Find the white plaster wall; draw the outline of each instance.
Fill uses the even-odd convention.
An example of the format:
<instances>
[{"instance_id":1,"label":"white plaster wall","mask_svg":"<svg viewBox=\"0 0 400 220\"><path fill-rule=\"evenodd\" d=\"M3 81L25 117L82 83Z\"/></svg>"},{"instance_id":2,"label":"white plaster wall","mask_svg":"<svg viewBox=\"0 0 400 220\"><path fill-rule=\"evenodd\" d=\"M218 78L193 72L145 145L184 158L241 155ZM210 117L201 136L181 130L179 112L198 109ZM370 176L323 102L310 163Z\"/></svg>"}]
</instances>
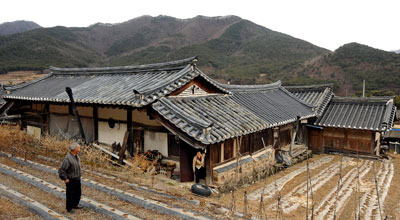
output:
<instances>
[{"instance_id":1,"label":"white plaster wall","mask_svg":"<svg viewBox=\"0 0 400 220\"><path fill-rule=\"evenodd\" d=\"M115 142L120 142L122 146L124 136L126 131L127 131L127 125L122 123L116 123L114 128L110 128L107 122L99 122L98 131L99 142L105 144L110 144L110 145Z\"/></svg>"},{"instance_id":2,"label":"white plaster wall","mask_svg":"<svg viewBox=\"0 0 400 220\"><path fill-rule=\"evenodd\" d=\"M164 156L168 156L168 137L167 133L157 132L148 131L144 131L144 151L151 150L158 150Z\"/></svg>"}]
</instances>

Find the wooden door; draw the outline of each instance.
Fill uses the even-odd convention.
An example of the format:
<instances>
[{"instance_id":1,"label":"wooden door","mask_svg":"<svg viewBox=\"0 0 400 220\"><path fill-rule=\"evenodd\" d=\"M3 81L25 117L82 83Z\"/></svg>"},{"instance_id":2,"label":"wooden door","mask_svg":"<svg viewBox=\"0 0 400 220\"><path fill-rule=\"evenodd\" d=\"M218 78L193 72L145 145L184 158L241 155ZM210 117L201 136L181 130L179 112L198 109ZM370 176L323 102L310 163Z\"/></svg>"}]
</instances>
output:
<instances>
[{"instance_id":1,"label":"wooden door","mask_svg":"<svg viewBox=\"0 0 400 220\"><path fill-rule=\"evenodd\" d=\"M309 132L309 148L314 152L321 152L323 151L322 142L322 130L316 129L310 129Z\"/></svg>"},{"instance_id":2,"label":"wooden door","mask_svg":"<svg viewBox=\"0 0 400 220\"><path fill-rule=\"evenodd\" d=\"M197 150L186 143L182 141L181 140L179 144L180 146L180 159L179 157L180 165L180 176L181 182L189 182L194 181L194 176L193 169L192 164L193 166L193 159L197 152Z\"/></svg>"}]
</instances>

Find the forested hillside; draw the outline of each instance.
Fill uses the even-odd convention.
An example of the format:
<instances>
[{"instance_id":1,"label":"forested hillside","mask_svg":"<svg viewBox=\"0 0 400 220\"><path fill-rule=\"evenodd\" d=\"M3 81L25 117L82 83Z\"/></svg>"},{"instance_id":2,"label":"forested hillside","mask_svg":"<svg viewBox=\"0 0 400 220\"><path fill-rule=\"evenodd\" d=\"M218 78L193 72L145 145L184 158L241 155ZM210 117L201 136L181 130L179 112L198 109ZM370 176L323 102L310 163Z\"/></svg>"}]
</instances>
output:
<instances>
[{"instance_id":1,"label":"forested hillside","mask_svg":"<svg viewBox=\"0 0 400 220\"><path fill-rule=\"evenodd\" d=\"M362 80L366 80L367 95L394 95L400 93L400 55L392 52L387 52L356 43L347 44L332 52L291 36L271 30L236 16L214 17L199 16L189 19L178 19L166 16L143 16L118 24L106 24L98 23L87 27L77 28L57 27L36 29L24 32L0 37L0 73L16 70L44 70L50 66L65 67L88 67L142 64L174 60L198 55L201 70L217 80L239 84L250 84L269 83L281 79L285 85L298 85L333 82L335 85L336 93L340 95L360 95Z\"/></svg>"}]
</instances>

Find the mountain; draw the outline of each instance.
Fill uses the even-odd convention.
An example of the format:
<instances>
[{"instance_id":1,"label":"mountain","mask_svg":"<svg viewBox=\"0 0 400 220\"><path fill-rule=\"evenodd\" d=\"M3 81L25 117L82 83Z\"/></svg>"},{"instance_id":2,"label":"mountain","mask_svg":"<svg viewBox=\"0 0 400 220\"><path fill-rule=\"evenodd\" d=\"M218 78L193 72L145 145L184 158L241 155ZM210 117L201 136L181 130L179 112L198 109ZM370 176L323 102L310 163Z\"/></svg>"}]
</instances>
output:
<instances>
[{"instance_id":1,"label":"mountain","mask_svg":"<svg viewBox=\"0 0 400 220\"><path fill-rule=\"evenodd\" d=\"M13 70L42 70L52 65L55 65L69 67L83 67L99 60L100 55L88 48L69 28L61 27L56 27L52 28L45 28L35 29L27 32L4 36L0 36L0 73Z\"/></svg>"},{"instance_id":2,"label":"mountain","mask_svg":"<svg viewBox=\"0 0 400 220\"><path fill-rule=\"evenodd\" d=\"M391 52L394 52L398 54L400 54L400 50L395 50Z\"/></svg>"},{"instance_id":3,"label":"mountain","mask_svg":"<svg viewBox=\"0 0 400 220\"><path fill-rule=\"evenodd\" d=\"M294 72L294 76L289 84L295 84L296 79L317 79L335 82L338 89L335 93L339 95L358 95L362 94L362 81L366 80L366 89L367 95L398 95L400 92L400 54L398 54L377 49L364 45L356 43L350 43L344 45L333 52L322 55L306 62Z\"/></svg>"},{"instance_id":4,"label":"mountain","mask_svg":"<svg viewBox=\"0 0 400 220\"><path fill-rule=\"evenodd\" d=\"M30 21L19 20L21 21L7 22L0 24L0 36L8 35L12 34L25 32L31 30L39 28L41 28L42 27L34 22Z\"/></svg>"},{"instance_id":5,"label":"mountain","mask_svg":"<svg viewBox=\"0 0 400 220\"><path fill-rule=\"evenodd\" d=\"M16 69L44 69L51 65L59 67L121 65L127 65L159 62L199 55L199 67L216 78L234 83L255 83L279 79L281 71L293 69L309 59L330 52L308 42L271 30L235 16L213 17L198 16L190 19L178 19L166 16L153 17L149 16L143 16L118 24L104 24L100 23L81 28L69 28L63 27L43 28L10 36L0 37L0 64L3 68L3 72Z\"/></svg>"}]
</instances>

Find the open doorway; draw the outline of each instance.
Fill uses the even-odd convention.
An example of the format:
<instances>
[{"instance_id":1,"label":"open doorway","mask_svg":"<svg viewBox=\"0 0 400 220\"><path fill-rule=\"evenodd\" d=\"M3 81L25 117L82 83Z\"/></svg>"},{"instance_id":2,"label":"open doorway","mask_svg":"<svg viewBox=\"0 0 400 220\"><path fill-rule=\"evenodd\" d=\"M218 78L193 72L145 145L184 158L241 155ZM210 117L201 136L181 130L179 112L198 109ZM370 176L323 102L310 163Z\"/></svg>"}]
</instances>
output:
<instances>
[{"instance_id":1,"label":"open doorway","mask_svg":"<svg viewBox=\"0 0 400 220\"><path fill-rule=\"evenodd\" d=\"M194 180L193 165L193 159L198 151L202 152L203 154L204 150L202 150L194 148L186 143L182 141L181 141L179 145L180 145L180 175L181 182L193 182ZM204 180L205 182L206 172L206 167L204 166L200 171L200 181Z\"/></svg>"}]
</instances>

